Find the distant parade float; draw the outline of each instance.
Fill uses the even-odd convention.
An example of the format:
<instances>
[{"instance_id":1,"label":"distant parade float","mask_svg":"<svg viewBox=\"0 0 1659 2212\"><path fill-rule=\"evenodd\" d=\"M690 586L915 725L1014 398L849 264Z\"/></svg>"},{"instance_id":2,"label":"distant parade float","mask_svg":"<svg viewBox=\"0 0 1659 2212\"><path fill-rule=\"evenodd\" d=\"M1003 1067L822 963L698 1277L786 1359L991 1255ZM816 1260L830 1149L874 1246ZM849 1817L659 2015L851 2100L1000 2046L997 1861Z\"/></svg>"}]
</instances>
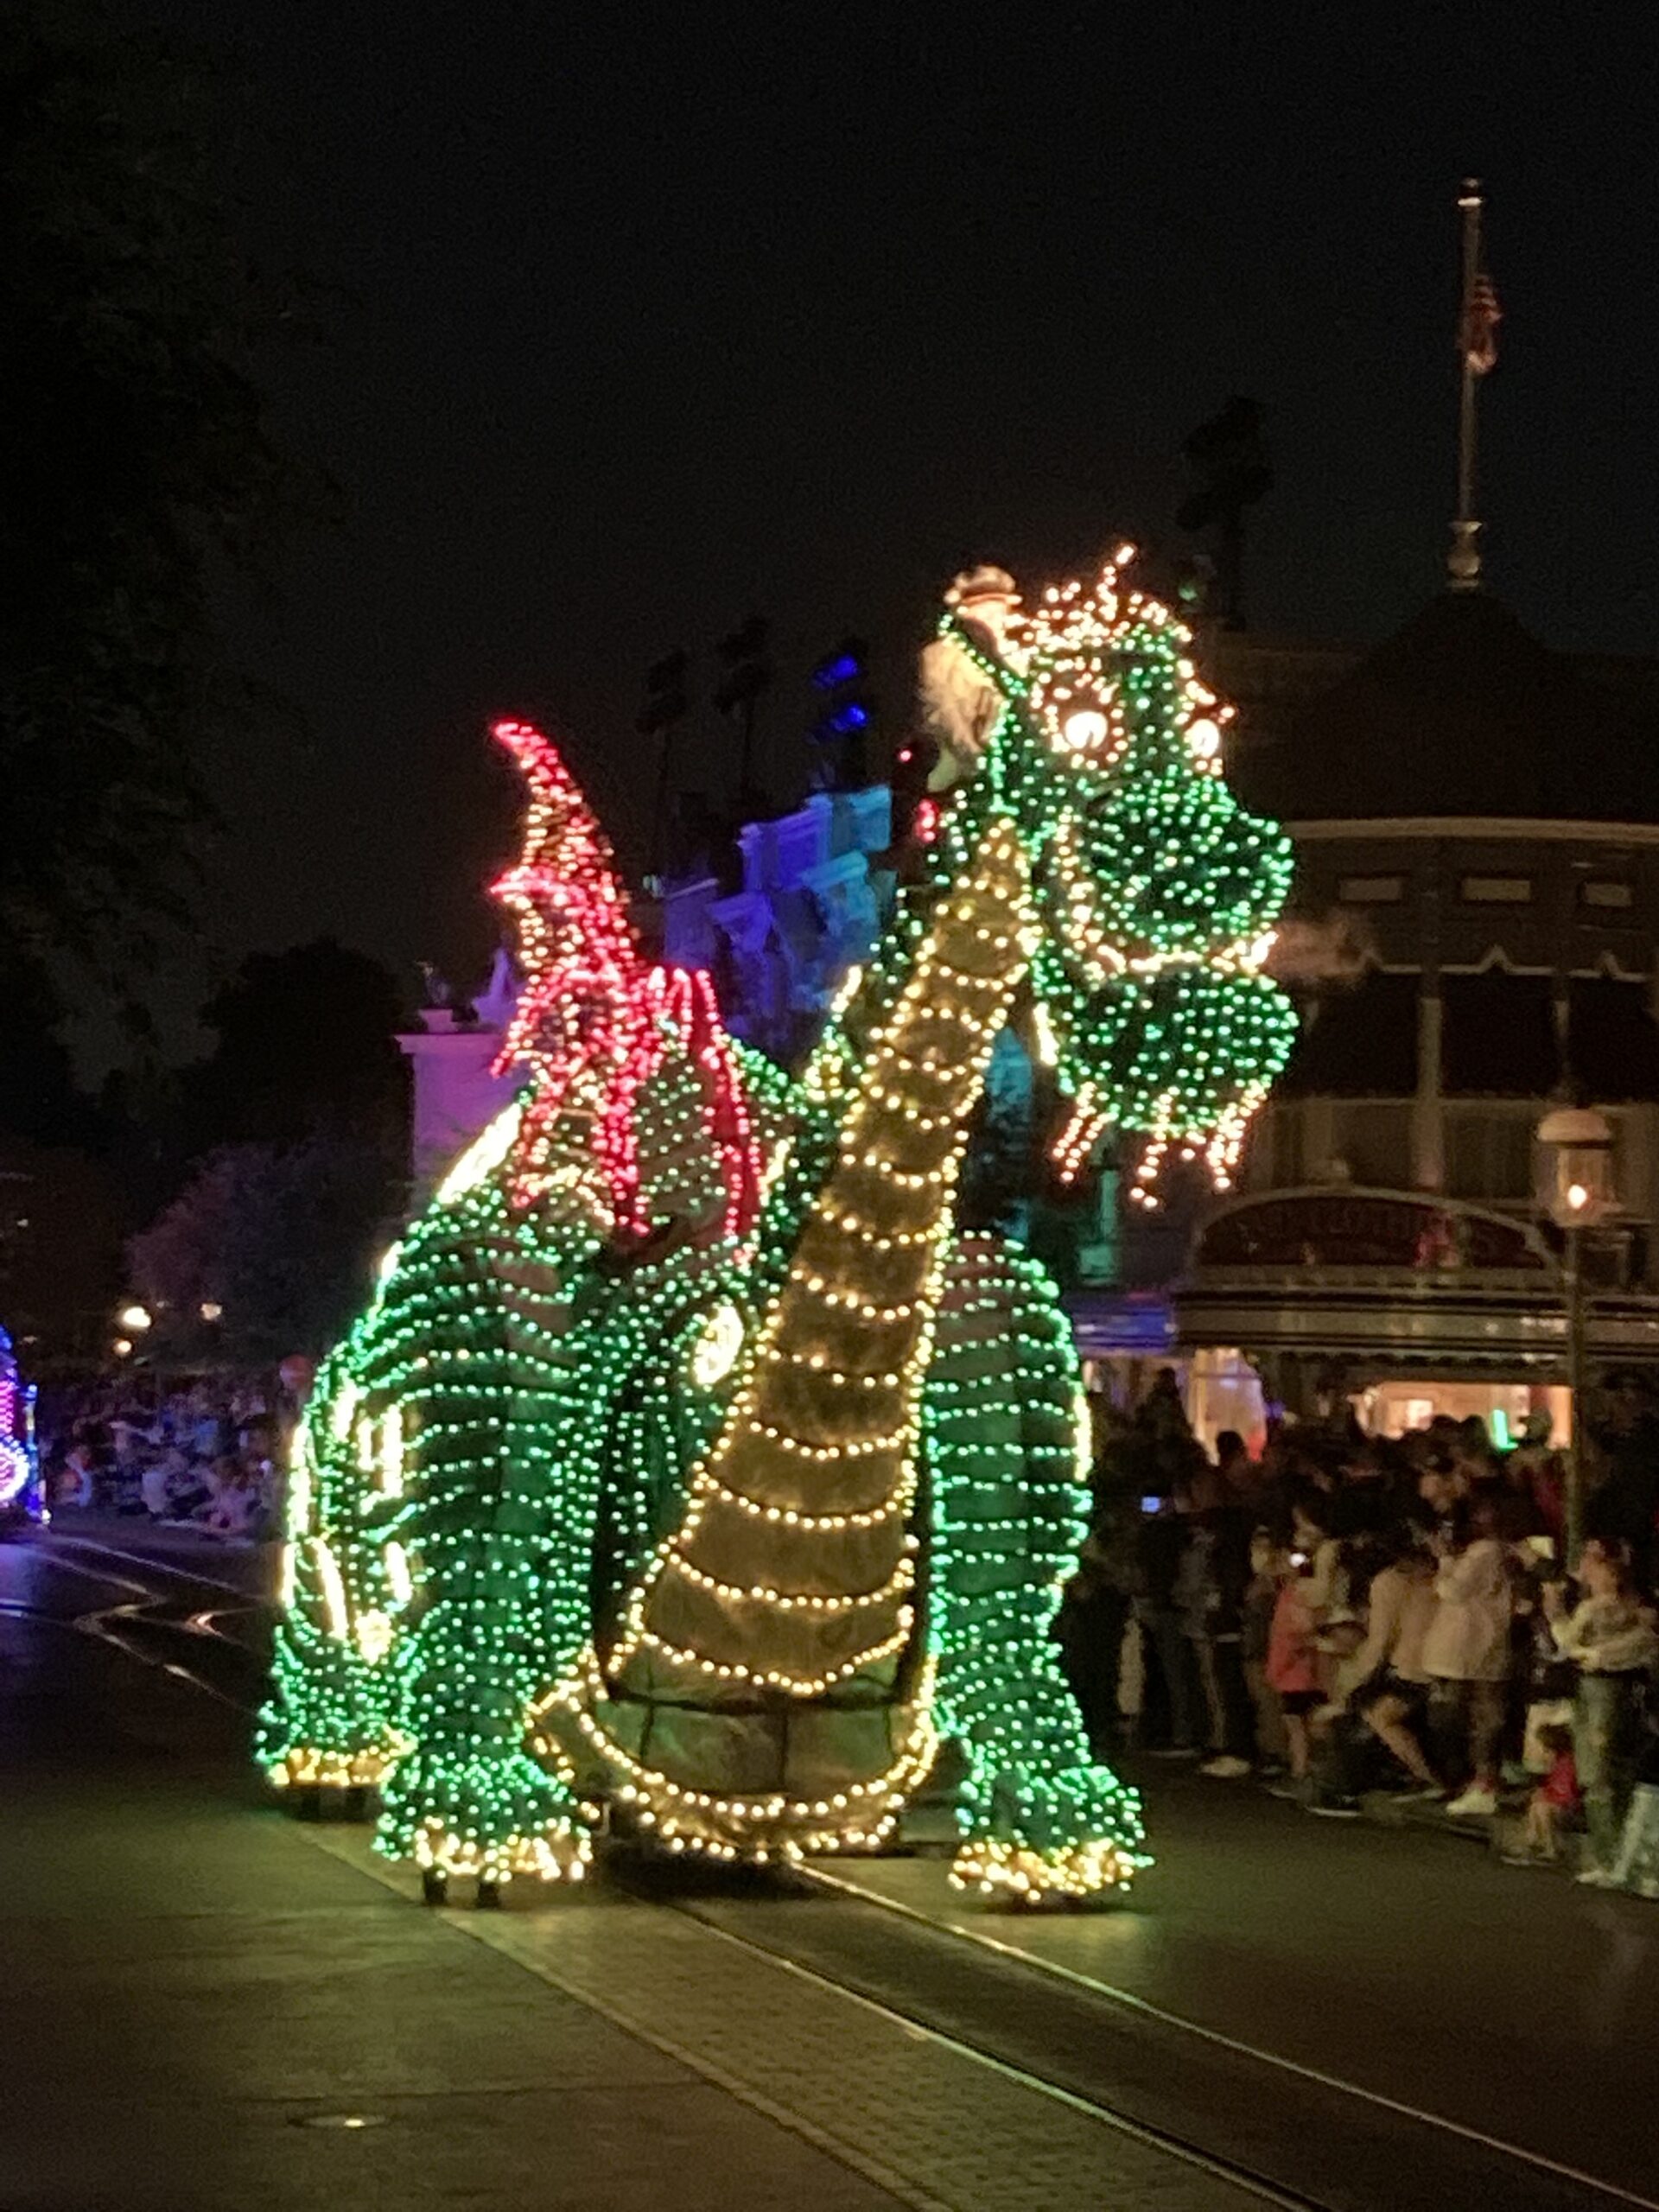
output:
<instances>
[{"instance_id":1,"label":"distant parade float","mask_svg":"<svg viewBox=\"0 0 1659 2212\"><path fill-rule=\"evenodd\" d=\"M259 1758L289 1793L379 1792L378 1848L420 1865L429 1901L467 1876L486 1904L513 1875L581 1877L605 1827L676 1852L759 1863L882 1844L949 1742L963 1886L1023 1904L1121 1894L1148 1861L1136 1796L1092 1757L1049 1630L1084 1529L1088 1452L1077 1355L1052 1281L1019 1244L957 1227L956 1184L996 1035L1017 1020L1068 1109L1053 1156L1075 1173L1112 1131L1142 1136L1132 1192L1150 1205L1167 1155L1205 1161L1221 1182L1293 1037L1290 1003L1262 970L1292 870L1288 841L1237 807L1221 775L1225 710L1199 683L1180 622L1119 579L1125 553L1095 582L1049 589L1030 613L1000 569L959 577L921 669L937 765L906 839L896 912L869 964L849 976L806 1063L791 1075L727 1036L707 976L652 967L642 955L607 844L550 741L523 723L498 725L530 791L522 859L494 887L516 918L526 984L502 1058L531 1071L524 1091L462 1158L385 1264L374 1302L323 1365L293 1447L281 1629Z\"/></svg>"},{"instance_id":2,"label":"distant parade float","mask_svg":"<svg viewBox=\"0 0 1659 2212\"><path fill-rule=\"evenodd\" d=\"M23 1380L8 1332L0 1326L0 1519L22 1517L44 1518L44 1502L34 1423L35 1389Z\"/></svg>"}]
</instances>

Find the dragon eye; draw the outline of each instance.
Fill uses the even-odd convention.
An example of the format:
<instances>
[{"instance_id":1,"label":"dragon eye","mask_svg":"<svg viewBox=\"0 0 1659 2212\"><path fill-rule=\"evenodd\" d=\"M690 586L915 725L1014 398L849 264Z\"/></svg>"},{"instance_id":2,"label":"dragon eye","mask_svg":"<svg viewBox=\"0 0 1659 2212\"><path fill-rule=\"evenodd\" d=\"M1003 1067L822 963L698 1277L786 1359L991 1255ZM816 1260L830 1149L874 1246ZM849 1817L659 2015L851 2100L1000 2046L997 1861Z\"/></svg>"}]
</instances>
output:
<instances>
[{"instance_id":1,"label":"dragon eye","mask_svg":"<svg viewBox=\"0 0 1659 2212\"><path fill-rule=\"evenodd\" d=\"M1075 752L1086 753L1096 751L1106 741L1109 728L1108 716L1097 708L1080 708L1066 715L1061 724L1061 734L1067 746Z\"/></svg>"},{"instance_id":2,"label":"dragon eye","mask_svg":"<svg viewBox=\"0 0 1659 2212\"><path fill-rule=\"evenodd\" d=\"M1192 721L1186 728L1186 737L1189 747L1196 758L1205 762L1218 756L1222 742L1222 733L1218 724L1212 717L1204 716Z\"/></svg>"}]
</instances>

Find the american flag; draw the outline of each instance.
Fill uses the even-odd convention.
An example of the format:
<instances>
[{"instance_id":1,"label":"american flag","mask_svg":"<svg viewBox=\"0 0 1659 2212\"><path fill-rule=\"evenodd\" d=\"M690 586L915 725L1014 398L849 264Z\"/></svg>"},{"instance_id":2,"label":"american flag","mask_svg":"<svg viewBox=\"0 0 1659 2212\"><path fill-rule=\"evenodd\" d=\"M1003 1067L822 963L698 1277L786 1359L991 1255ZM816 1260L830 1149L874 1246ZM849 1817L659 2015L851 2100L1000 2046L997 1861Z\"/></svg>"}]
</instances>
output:
<instances>
[{"instance_id":1,"label":"american flag","mask_svg":"<svg viewBox=\"0 0 1659 2212\"><path fill-rule=\"evenodd\" d=\"M1472 374L1483 376L1495 367L1497 357L1497 327L1502 314L1490 276L1483 271L1476 275L1464 307L1459 346L1465 365Z\"/></svg>"}]
</instances>

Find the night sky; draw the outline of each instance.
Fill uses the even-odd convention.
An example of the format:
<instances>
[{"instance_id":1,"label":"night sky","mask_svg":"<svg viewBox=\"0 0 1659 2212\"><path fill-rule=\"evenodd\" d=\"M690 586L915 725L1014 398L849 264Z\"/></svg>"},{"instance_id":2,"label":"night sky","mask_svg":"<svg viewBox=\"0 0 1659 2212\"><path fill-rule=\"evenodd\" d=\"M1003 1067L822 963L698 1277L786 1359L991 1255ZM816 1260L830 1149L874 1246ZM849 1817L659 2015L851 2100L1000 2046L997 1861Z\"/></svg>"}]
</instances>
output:
<instances>
[{"instance_id":1,"label":"night sky","mask_svg":"<svg viewBox=\"0 0 1659 2212\"><path fill-rule=\"evenodd\" d=\"M1503 357L1484 394L1484 499L1491 583L1553 644L1657 650L1654 49L1636 9L1165 6L632 8L143 0L145 15L224 59L226 162L249 251L322 287L329 342L271 368L283 436L345 487L346 524L298 546L278 610L237 619L253 664L297 711L212 767L227 824L210 930L219 958L331 931L397 966L432 957L471 984L493 934L480 884L512 847L514 787L483 734L499 711L549 717L629 859L639 858L655 760L633 728L645 663L677 644L699 649L754 610L773 619L780 675L767 707L770 777L780 799L798 789L808 663L850 629L883 643L883 703L895 710L938 588L965 559L997 557L1029 582L1083 564L1122 534L1176 551L1181 439L1235 391L1264 402L1279 480L1255 526L1251 626L1306 635L1381 637L1439 583L1452 490L1458 177L1484 176ZM692 779L718 790L731 750L710 715Z\"/></svg>"}]
</instances>

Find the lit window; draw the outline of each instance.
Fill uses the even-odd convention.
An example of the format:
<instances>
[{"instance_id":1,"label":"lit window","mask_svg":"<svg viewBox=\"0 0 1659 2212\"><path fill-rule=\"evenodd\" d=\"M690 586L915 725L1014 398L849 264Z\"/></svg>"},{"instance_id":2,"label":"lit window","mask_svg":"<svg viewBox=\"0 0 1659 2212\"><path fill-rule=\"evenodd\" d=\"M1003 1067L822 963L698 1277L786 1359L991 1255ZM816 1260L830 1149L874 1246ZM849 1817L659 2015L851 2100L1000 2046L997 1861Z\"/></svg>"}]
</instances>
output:
<instances>
[{"instance_id":1,"label":"lit window","mask_svg":"<svg viewBox=\"0 0 1659 2212\"><path fill-rule=\"evenodd\" d=\"M1529 903L1533 895L1531 879L1513 876L1468 875L1462 880L1461 894L1465 901L1475 903L1514 904Z\"/></svg>"},{"instance_id":2,"label":"lit window","mask_svg":"<svg viewBox=\"0 0 1659 2212\"><path fill-rule=\"evenodd\" d=\"M1338 895L1340 902L1353 904L1398 903L1403 897L1404 880L1400 875L1347 876L1338 880Z\"/></svg>"},{"instance_id":3,"label":"lit window","mask_svg":"<svg viewBox=\"0 0 1659 2212\"><path fill-rule=\"evenodd\" d=\"M1629 909L1633 904L1632 886L1627 881L1610 880L1592 880L1582 882L1580 887L1580 903L1585 906L1603 909Z\"/></svg>"}]
</instances>

